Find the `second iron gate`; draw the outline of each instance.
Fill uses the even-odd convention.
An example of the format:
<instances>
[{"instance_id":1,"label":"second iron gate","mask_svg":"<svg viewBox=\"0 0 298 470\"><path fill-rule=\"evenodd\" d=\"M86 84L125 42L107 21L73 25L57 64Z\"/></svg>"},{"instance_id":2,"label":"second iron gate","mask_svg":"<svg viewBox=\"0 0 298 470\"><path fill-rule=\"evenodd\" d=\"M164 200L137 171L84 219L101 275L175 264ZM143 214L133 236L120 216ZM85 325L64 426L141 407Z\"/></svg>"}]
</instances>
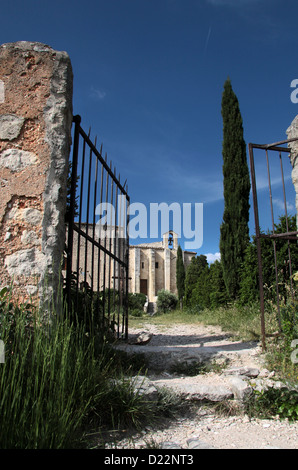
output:
<instances>
[{"instance_id":1,"label":"second iron gate","mask_svg":"<svg viewBox=\"0 0 298 470\"><path fill-rule=\"evenodd\" d=\"M266 348L266 335L264 294L263 267L261 244L261 239L267 239L272 240L273 257L274 261L275 283L276 297L277 315L279 326L281 332L280 298L280 283L277 260L277 241L284 240L287 244L287 259L285 262L289 272L290 292L293 299L295 295L295 291L293 287L293 270L298 268L292 266L291 249L291 243L297 244L298 238L298 231L289 231L288 222L288 204L286 195L284 171L282 155L290 155L291 149L287 146L292 142L296 142L298 138L296 138L263 145L250 143L248 144L250 163L253 202L254 210L256 239L258 263L259 286L261 317L261 324L262 346L264 351ZM269 199L268 208L266 207L271 216L271 232L266 234L261 231L259 216L259 208L255 164L255 150L260 150L265 157L267 177L267 184ZM279 168L279 177L275 179L281 184L282 190L282 197L281 202L283 207L285 218L286 230L282 233L276 233L273 205L274 200L272 192L272 183L269 153L273 158Z\"/></svg>"}]
</instances>

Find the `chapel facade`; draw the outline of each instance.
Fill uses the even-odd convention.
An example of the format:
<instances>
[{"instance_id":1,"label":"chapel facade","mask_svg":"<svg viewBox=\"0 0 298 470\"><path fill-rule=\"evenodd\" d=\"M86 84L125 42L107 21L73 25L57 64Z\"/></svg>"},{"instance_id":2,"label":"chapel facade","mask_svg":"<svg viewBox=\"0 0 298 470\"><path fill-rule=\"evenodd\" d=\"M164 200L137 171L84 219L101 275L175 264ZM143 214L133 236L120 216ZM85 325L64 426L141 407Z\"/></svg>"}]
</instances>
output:
<instances>
[{"instance_id":1,"label":"chapel facade","mask_svg":"<svg viewBox=\"0 0 298 470\"><path fill-rule=\"evenodd\" d=\"M146 295L149 303L155 303L157 299L157 295L158 291L164 289L177 295L176 276L176 267L178 244L178 235L172 231L168 231L163 236L162 241L129 246L129 292L136 293L142 293ZM185 269L190 264L192 257L196 256L197 252L187 251L182 251Z\"/></svg>"}]
</instances>

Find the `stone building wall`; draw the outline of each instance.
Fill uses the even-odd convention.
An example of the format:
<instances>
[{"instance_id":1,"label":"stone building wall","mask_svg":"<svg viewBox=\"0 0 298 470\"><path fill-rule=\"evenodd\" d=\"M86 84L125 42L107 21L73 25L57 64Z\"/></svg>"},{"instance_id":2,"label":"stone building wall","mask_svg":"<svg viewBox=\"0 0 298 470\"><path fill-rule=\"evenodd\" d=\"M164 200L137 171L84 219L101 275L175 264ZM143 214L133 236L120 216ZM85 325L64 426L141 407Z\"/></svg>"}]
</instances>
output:
<instances>
[{"instance_id":1,"label":"stone building wall","mask_svg":"<svg viewBox=\"0 0 298 470\"><path fill-rule=\"evenodd\" d=\"M177 236L173 231L173 245L171 250L168 246L168 240L169 232L163 235L163 241L136 245L130 245L129 260L129 271L130 275L129 292L141 292L146 293L149 302L155 302L157 298L157 294L159 290L164 289L168 290L173 293L177 294L176 277L176 266L178 242ZM184 251L183 254L185 269L189 265L193 256L196 256L196 252Z\"/></svg>"},{"instance_id":2,"label":"stone building wall","mask_svg":"<svg viewBox=\"0 0 298 470\"><path fill-rule=\"evenodd\" d=\"M0 45L0 234L0 286L13 284L14 295L26 299L31 295L45 302L56 297L59 271L65 240L65 229L66 185L71 137L72 113L72 84L73 80L71 62L66 52L55 51L50 47L40 43L18 42ZM43 288L45 279L48 288Z\"/></svg>"},{"instance_id":3,"label":"stone building wall","mask_svg":"<svg viewBox=\"0 0 298 470\"><path fill-rule=\"evenodd\" d=\"M93 244L83 236L74 231L73 236L72 265L72 271L77 277L79 285L86 282L93 291L101 291L105 288L118 289L124 275L121 271L121 266L117 261ZM117 236L117 241L113 238L100 239L102 246L114 254L119 259L124 261L125 245L126 240ZM80 227L81 231L93 237L93 224L88 224L88 233L86 223L81 223ZM99 242L98 233L95 227L95 232L94 237ZM63 277L66 277L66 271L62 270ZM66 227L66 239L69 232Z\"/></svg>"}]
</instances>

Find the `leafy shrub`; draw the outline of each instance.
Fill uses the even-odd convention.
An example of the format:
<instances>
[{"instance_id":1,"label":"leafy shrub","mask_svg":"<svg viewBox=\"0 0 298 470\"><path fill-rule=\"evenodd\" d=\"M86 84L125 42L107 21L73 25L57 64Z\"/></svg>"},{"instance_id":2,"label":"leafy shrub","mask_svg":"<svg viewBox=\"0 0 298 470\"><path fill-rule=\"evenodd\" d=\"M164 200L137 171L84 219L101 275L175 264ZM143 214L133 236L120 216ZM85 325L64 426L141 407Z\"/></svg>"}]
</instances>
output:
<instances>
[{"instance_id":1,"label":"leafy shrub","mask_svg":"<svg viewBox=\"0 0 298 470\"><path fill-rule=\"evenodd\" d=\"M134 310L138 309L139 310L143 310L146 300L146 295L142 293L129 293L128 296L128 306L129 310Z\"/></svg>"},{"instance_id":2,"label":"leafy shrub","mask_svg":"<svg viewBox=\"0 0 298 470\"><path fill-rule=\"evenodd\" d=\"M143 315L143 311L137 308L136 309L130 310L129 313L132 317L142 317Z\"/></svg>"},{"instance_id":3,"label":"leafy shrub","mask_svg":"<svg viewBox=\"0 0 298 470\"><path fill-rule=\"evenodd\" d=\"M298 338L298 302L289 302L284 306L280 308L281 318L282 330L288 341L290 342L294 339Z\"/></svg>"},{"instance_id":4,"label":"leafy shrub","mask_svg":"<svg viewBox=\"0 0 298 470\"><path fill-rule=\"evenodd\" d=\"M177 296L169 291L163 289L159 291L158 290L157 297L158 295L157 304L158 311L164 313L173 310L177 307L178 300Z\"/></svg>"},{"instance_id":5,"label":"leafy shrub","mask_svg":"<svg viewBox=\"0 0 298 470\"><path fill-rule=\"evenodd\" d=\"M286 387L282 387L281 389L271 387L266 390L261 392L255 391L253 395L247 404L247 412L251 415L263 418L271 418L277 415L281 418L287 418L290 420L298 420L298 390L291 390Z\"/></svg>"}]
</instances>

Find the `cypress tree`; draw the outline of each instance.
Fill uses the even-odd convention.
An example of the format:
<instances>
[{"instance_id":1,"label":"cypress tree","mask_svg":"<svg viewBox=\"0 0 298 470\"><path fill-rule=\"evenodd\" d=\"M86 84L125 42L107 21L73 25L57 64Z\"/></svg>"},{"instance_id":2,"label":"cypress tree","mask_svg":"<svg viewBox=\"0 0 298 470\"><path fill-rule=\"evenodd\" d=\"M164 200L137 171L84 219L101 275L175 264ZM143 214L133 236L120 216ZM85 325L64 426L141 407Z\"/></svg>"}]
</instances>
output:
<instances>
[{"instance_id":1,"label":"cypress tree","mask_svg":"<svg viewBox=\"0 0 298 470\"><path fill-rule=\"evenodd\" d=\"M240 272L244 257L246 248L249 242L249 230L248 226L249 216L249 204L250 182L249 172L246 155L246 146L243 135L243 123L239 107L239 103L237 97L233 91L230 79L227 80L224 85L224 91L222 97L223 141L223 168L224 200L225 204L222 224L220 228L220 249L224 280L228 294L231 299L236 299L239 289Z\"/></svg>"},{"instance_id":2,"label":"cypress tree","mask_svg":"<svg viewBox=\"0 0 298 470\"><path fill-rule=\"evenodd\" d=\"M176 271L176 282L178 293L178 298L180 302L180 308L182 308L182 301L184 296L185 290L185 269L183 260L183 256L181 246L179 245L177 250Z\"/></svg>"}]
</instances>

